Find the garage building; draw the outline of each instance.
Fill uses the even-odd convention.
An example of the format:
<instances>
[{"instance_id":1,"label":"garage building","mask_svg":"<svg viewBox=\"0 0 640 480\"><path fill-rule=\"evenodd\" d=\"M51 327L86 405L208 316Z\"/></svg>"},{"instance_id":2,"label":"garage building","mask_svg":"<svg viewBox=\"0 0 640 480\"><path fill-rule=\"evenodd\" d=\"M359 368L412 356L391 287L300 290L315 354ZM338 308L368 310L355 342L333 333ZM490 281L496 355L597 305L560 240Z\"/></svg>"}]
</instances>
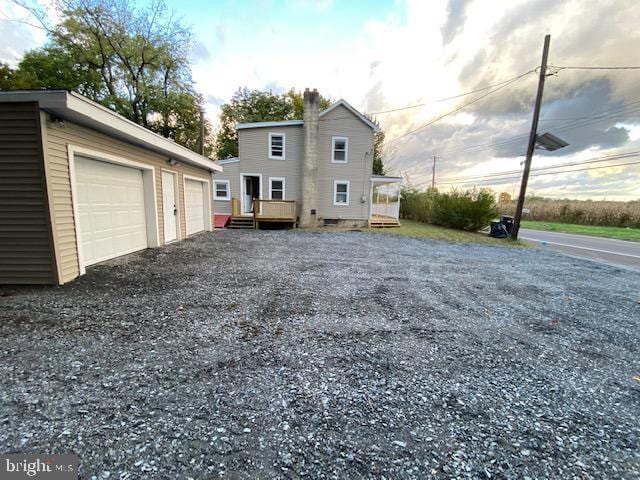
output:
<instances>
[{"instance_id":1,"label":"garage building","mask_svg":"<svg viewBox=\"0 0 640 480\"><path fill-rule=\"evenodd\" d=\"M205 231L212 231L211 174L222 169L212 161L134 123L108 109L77 94L65 91L0 91L0 284L63 284L83 274L86 268L96 263L150 247L157 247Z\"/></svg>"}]
</instances>

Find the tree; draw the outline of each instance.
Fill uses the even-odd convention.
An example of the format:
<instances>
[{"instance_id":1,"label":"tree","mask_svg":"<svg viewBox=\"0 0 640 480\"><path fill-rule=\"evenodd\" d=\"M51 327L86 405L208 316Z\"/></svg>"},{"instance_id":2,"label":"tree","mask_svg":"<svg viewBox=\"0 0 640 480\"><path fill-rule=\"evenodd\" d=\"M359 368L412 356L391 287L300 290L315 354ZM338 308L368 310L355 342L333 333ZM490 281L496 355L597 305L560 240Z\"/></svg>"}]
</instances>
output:
<instances>
[{"instance_id":1,"label":"tree","mask_svg":"<svg viewBox=\"0 0 640 480\"><path fill-rule=\"evenodd\" d=\"M19 65L16 73L17 81L35 88L64 88L76 91L112 109L136 123L166 136L192 149L198 144L199 129L192 126L198 124L202 98L194 91L189 61L191 32L170 14L161 0L155 0L146 8L136 9L128 0L52 0L60 16L60 22L52 26L43 12L23 3L40 21L49 35L49 42L43 49L29 52Z\"/></svg>"},{"instance_id":2,"label":"tree","mask_svg":"<svg viewBox=\"0 0 640 480\"><path fill-rule=\"evenodd\" d=\"M304 98L303 93L292 88L284 96L292 103L293 107L293 119L303 119L304 102ZM319 107L321 111L327 108L331 105L332 101L331 100L320 95L319 100Z\"/></svg>"},{"instance_id":3,"label":"tree","mask_svg":"<svg viewBox=\"0 0 640 480\"><path fill-rule=\"evenodd\" d=\"M373 165L373 175L385 175L384 158L384 153L385 133L380 127L379 122L375 119L371 120L375 123L378 129L374 135Z\"/></svg>"},{"instance_id":4,"label":"tree","mask_svg":"<svg viewBox=\"0 0 640 480\"><path fill-rule=\"evenodd\" d=\"M14 73L11 87L19 89L39 89L39 88L68 90L75 91L95 100L100 92L100 78L97 72L88 68L59 46L49 45L43 48L29 51L23 57Z\"/></svg>"},{"instance_id":5,"label":"tree","mask_svg":"<svg viewBox=\"0 0 640 480\"><path fill-rule=\"evenodd\" d=\"M240 123L302 119L303 115L303 94L293 89L283 94L275 94L269 91L250 90L246 87L238 89L229 102L221 106L220 124L216 137L216 152L217 158L222 159L238 156L238 142L235 124ZM327 108L331 103L329 99L320 96L320 109Z\"/></svg>"},{"instance_id":6,"label":"tree","mask_svg":"<svg viewBox=\"0 0 640 480\"><path fill-rule=\"evenodd\" d=\"M504 204L511 203L512 199L510 194L507 192L502 192L499 194L498 201L500 204Z\"/></svg>"},{"instance_id":7,"label":"tree","mask_svg":"<svg viewBox=\"0 0 640 480\"><path fill-rule=\"evenodd\" d=\"M8 64L0 62L0 90L9 90L13 88L13 79L14 71L10 68Z\"/></svg>"}]
</instances>

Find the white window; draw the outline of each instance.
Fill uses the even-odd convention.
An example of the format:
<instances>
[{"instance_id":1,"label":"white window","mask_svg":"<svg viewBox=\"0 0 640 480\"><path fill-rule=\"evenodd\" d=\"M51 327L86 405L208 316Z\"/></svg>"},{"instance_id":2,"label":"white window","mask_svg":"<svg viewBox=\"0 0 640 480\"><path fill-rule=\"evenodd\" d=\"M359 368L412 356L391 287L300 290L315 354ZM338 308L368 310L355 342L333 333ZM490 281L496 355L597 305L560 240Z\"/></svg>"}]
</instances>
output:
<instances>
[{"instance_id":1,"label":"white window","mask_svg":"<svg viewBox=\"0 0 640 480\"><path fill-rule=\"evenodd\" d=\"M220 200L227 201L231 200L230 184L229 180L215 180L214 200Z\"/></svg>"},{"instance_id":2,"label":"white window","mask_svg":"<svg viewBox=\"0 0 640 480\"><path fill-rule=\"evenodd\" d=\"M348 137L338 137L334 136L332 139L332 163L348 163Z\"/></svg>"},{"instance_id":3,"label":"white window","mask_svg":"<svg viewBox=\"0 0 640 480\"><path fill-rule=\"evenodd\" d=\"M275 177L269 177L269 200L285 200L285 178Z\"/></svg>"},{"instance_id":4,"label":"white window","mask_svg":"<svg viewBox=\"0 0 640 480\"><path fill-rule=\"evenodd\" d=\"M269 132L269 158L274 159L285 160L285 133L275 133Z\"/></svg>"},{"instance_id":5,"label":"white window","mask_svg":"<svg viewBox=\"0 0 640 480\"><path fill-rule=\"evenodd\" d=\"M349 193L350 181L343 181L335 180L334 183L334 205L338 206L341 205L349 205Z\"/></svg>"}]
</instances>

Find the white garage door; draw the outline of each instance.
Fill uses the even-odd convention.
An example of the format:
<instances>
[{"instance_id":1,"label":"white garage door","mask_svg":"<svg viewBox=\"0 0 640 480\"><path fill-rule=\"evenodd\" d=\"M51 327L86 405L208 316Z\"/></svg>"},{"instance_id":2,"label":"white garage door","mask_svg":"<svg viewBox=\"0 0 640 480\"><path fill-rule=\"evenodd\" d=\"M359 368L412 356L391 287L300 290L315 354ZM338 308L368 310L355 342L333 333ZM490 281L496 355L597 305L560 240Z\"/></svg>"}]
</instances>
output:
<instances>
[{"instance_id":1,"label":"white garage door","mask_svg":"<svg viewBox=\"0 0 640 480\"><path fill-rule=\"evenodd\" d=\"M194 233L203 232L205 223L204 218L206 214L204 202L205 201L204 190L205 183L194 180L189 180L185 179L184 186L184 206L186 214L187 224L187 235Z\"/></svg>"},{"instance_id":2,"label":"white garage door","mask_svg":"<svg viewBox=\"0 0 640 480\"><path fill-rule=\"evenodd\" d=\"M141 170L134 168L117 165L88 158L76 157L75 162L77 202L80 227L80 238L84 265L90 265L108 259L143 249L147 247L143 178Z\"/></svg>"},{"instance_id":3,"label":"white garage door","mask_svg":"<svg viewBox=\"0 0 640 480\"><path fill-rule=\"evenodd\" d=\"M185 201L186 223L186 229L187 235L203 231L205 228L205 219L204 221L205 211L204 204L205 198L203 190L203 182L185 179Z\"/></svg>"}]
</instances>

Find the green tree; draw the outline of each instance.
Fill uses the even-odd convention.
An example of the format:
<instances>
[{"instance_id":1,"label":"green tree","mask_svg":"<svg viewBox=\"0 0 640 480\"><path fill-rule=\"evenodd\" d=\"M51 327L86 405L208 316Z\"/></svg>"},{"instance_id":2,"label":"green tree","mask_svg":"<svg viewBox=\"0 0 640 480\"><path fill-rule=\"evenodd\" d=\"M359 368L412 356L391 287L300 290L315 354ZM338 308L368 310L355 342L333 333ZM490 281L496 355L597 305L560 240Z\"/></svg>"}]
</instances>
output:
<instances>
[{"instance_id":1,"label":"green tree","mask_svg":"<svg viewBox=\"0 0 640 480\"><path fill-rule=\"evenodd\" d=\"M9 90L13 88L13 77L14 73L12 69L7 64L0 62L0 90Z\"/></svg>"},{"instance_id":2,"label":"green tree","mask_svg":"<svg viewBox=\"0 0 640 480\"><path fill-rule=\"evenodd\" d=\"M32 50L26 53L18 65L13 77L12 88L23 89L36 89L43 88L76 91L94 100L98 100L101 87L101 81L98 73L80 62L59 46L51 44L40 49Z\"/></svg>"},{"instance_id":3,"label":"green tree","mask_svg":"<svg viewBox=\"0 0 640 480\"><path fill-rule=\"evenodd\" d=\"M216 135L216 156L220 159L238 156L238 142L235 124L240 123L302 119L303 113L303 94L293 89L283 94L275 94L269 91L251 90L245 87L238 89L229 102L221 106L220 125ZM320 96L320 109L326 108L331 104L330 100Z\"/></svg>"},{"instance_id":4,"label":"green tree","mask_svg":"<svg viewBox=\"0 0 640 480\"><path fill-rule=\"evenodd\" d=\"M287 95L278 95L273 93L256 90L250 90L246 87L238 89L229 102L222 105L219 118L220 124L216 136L216 155L218 159L223 159L238 156L238 141L235 129L236 123L244 123L266 121L286 120L294 118L294 108L293 103Z\"/></svg>"},{"instance_id":5,"label":"green tree","mask_svg":"<svg viewBox=\"0 0 640 480\"><path fill-rule=\"evenodd\" d=\"M285 99L291 102L293 106L293 119L303 119L304 101L303 92L296 90L292 88L285 95ZM320 95L319 102L319 107L321 111L327 108L331 105L332 101L328 98L326 98Z\"/></svg>"},{"instance_id":6,"label":"green tree","mask_svg":"<svg viewBox=\"0 0 640 480\"><path fill-rule=\"evenodd\" d=\"M64 88L74 90L114 110L133 121L192 149L198 145L198 124L202 98L194 91L189 60L191 31L174 18L161 0L154 0L147 7L137 8L127 0L53 0L54 6L60 15L60 21L51 26L44 12L24 4L38 19L49 35L49 42L43 49L28 53L16 71L17 81L32 88ZM204 130L210 131L208 123Z\"/></svg>"},{"instance_id":7,"label":"green tree","mask_svg":"<svg viewBox=\"0 0 640 480\"><path fill-rule=\"evenodd\" d=\"M385 175L384 158L384 154L385 132L381 128L378 121L375 119L371 120L375 123L378 129L374 135L373 165L373 175Z\"/></svg>"}]
</instances>

